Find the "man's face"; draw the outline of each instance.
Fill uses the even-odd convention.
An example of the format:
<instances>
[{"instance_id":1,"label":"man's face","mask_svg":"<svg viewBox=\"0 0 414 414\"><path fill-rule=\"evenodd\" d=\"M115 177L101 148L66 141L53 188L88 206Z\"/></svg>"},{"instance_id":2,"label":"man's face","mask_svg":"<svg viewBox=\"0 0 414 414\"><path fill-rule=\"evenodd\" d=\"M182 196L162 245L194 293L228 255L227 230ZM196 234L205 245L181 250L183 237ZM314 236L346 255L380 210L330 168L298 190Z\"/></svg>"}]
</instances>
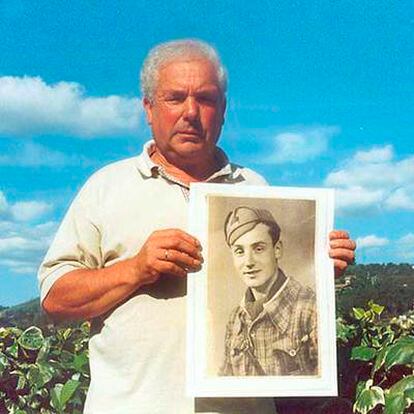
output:
<instances>
[{"instance_id":1,"label":"man's face","mask_svg":"<svg viewBox=\"0 0 414 414\"><path fill-rule=\"evenodd\" d=\"M238 238L231 247L234 265L245 284L249 287L258 289L267 285L275 274L278 268L278 260L281 254L280 240L274 246L270 235L268 226L260 222L251 230Z\"/></svg>"},{"instance_id":2,"label":"man's face","mask_svg":"<svg viewBox=\"0 0 414 414\"><path fill-rule=\"evenodd\" d=\"M214 66L207 59L195 57L188 57L175 60L167 64L160 69L158 75L158 81L153 102L144 99L144 106L148 121L152 128L153 136L160 151L168 159L177 159L193 162L204 159L208 160L214 157L216 144L221 131L224 117L225 105L225 98L221 91Z\"/></svg>"}]
</instances>

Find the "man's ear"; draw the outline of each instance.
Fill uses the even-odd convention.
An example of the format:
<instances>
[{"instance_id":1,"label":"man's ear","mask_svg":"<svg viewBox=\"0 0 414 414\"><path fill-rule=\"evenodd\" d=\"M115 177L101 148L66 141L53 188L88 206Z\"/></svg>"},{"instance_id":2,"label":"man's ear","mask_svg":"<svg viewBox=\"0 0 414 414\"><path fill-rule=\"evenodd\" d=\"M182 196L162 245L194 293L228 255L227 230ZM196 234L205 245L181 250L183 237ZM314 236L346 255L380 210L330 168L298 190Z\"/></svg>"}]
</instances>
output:
<instances>
[{"instance_id":1,"label":"man's ear","mask_svg":"<svg viewBox=\"0 0 414 414\"><path fill-rule=\"evenodd\" d=\"M223 101L222 116L222 126L225 122L225 115L226 111L227 101L226 97L223 97Z\"/></svg>"},{"instance_id":2,"label":"man's ear","mask_svg":"<svg viewBox=\"0 0 414 414\"><path fill-rule=\"evenodd\" d=\"M275 257L278 261L282 256L283 252L283 244L281 240L278 240L274 246L275 256Z\"/></svg>"},{"instance_id":3,"label":"man's ear","mask_svg":"<svg viewBox=\"0 0 414 414\"><path fill-rule=\"evenodd\" d=\"M143 106L145 112L148 125L151 125L152 123L152 105L150 101L147 97L144 97L142 102Z\"/></svg>"}]
</instances>

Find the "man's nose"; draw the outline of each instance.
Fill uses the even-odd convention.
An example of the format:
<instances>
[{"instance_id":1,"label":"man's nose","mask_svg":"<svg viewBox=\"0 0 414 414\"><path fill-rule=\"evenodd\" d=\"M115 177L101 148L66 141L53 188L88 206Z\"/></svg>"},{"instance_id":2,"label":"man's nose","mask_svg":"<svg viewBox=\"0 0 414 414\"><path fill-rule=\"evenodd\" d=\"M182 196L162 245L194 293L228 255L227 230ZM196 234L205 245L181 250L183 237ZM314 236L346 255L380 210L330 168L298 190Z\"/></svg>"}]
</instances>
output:
<instances>
[{"instance_id":1,"label":"man's nose","mask_svg":"<svg viewBox=\"0 0 414 414\"><path fill-rule=\"evenodd\" d=\"M199 115L199 104L195 98L190 96L188 96L184 104L184 111L183 115L185 119L189 120L193 120L198 119Z\"/></svg>"},{"instance_id":2,"label":"man's nose","mask_svg":"<svg viewBox=\"0 0 414 414\"><path fill-rule=\"evenodd\" d=\"M252 268L255 264L254 256L252 250L251 252L250 250L246 252L245 259L245 264L248 268Z\"/></svg>"}]
</instances>

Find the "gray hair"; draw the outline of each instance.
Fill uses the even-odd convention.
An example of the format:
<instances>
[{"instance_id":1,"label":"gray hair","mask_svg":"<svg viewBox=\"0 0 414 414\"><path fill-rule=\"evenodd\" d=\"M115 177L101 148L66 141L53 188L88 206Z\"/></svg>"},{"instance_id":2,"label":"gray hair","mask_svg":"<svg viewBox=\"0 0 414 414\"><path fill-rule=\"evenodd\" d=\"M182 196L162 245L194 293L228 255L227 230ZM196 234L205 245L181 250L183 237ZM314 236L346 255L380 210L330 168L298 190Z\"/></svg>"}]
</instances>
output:
<instances>
[{"instance_id":1,"label":"gray hair","mask_svg":"<svg viewBox=\"0 0 414 414\"><path fill-rule=\"evenodd\" d=\"M140 74L141 90L142 96L147 98L152 103L157 85L159 69L167 63L181 57L195 56L204 58L211 62L215 68L221 91L225 96L227 88L227 72L219 57L218 53L215 48L205 42L194 39L185 39L181 40L170 41L160 44L151 49L144 61Z\"/></svg>"}]
</instances>

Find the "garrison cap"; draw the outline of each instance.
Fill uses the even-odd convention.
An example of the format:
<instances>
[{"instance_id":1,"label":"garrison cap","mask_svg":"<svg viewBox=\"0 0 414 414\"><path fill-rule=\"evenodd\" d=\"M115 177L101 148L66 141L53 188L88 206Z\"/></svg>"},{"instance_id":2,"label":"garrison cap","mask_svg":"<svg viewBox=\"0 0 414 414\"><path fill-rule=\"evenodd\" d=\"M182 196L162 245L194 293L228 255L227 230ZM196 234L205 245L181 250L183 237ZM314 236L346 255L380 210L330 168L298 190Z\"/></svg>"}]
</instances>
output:
<instances>
[{"instance_id":1,"label":"garrison cap","mask_svg":"<svg viewBox=\"0 0 414 414\"><path fill-rule=\"evenodd\" d=\"M267 224L276 234L276 240L278 240L280 233L280 228L271 213L265 209L260 209L243 206L240 206L231 211L228 215L225 221L224 230L226 242L230 247L240 237L254 228L257 224L262 223Z\"/></svg>"}]
</instances>

